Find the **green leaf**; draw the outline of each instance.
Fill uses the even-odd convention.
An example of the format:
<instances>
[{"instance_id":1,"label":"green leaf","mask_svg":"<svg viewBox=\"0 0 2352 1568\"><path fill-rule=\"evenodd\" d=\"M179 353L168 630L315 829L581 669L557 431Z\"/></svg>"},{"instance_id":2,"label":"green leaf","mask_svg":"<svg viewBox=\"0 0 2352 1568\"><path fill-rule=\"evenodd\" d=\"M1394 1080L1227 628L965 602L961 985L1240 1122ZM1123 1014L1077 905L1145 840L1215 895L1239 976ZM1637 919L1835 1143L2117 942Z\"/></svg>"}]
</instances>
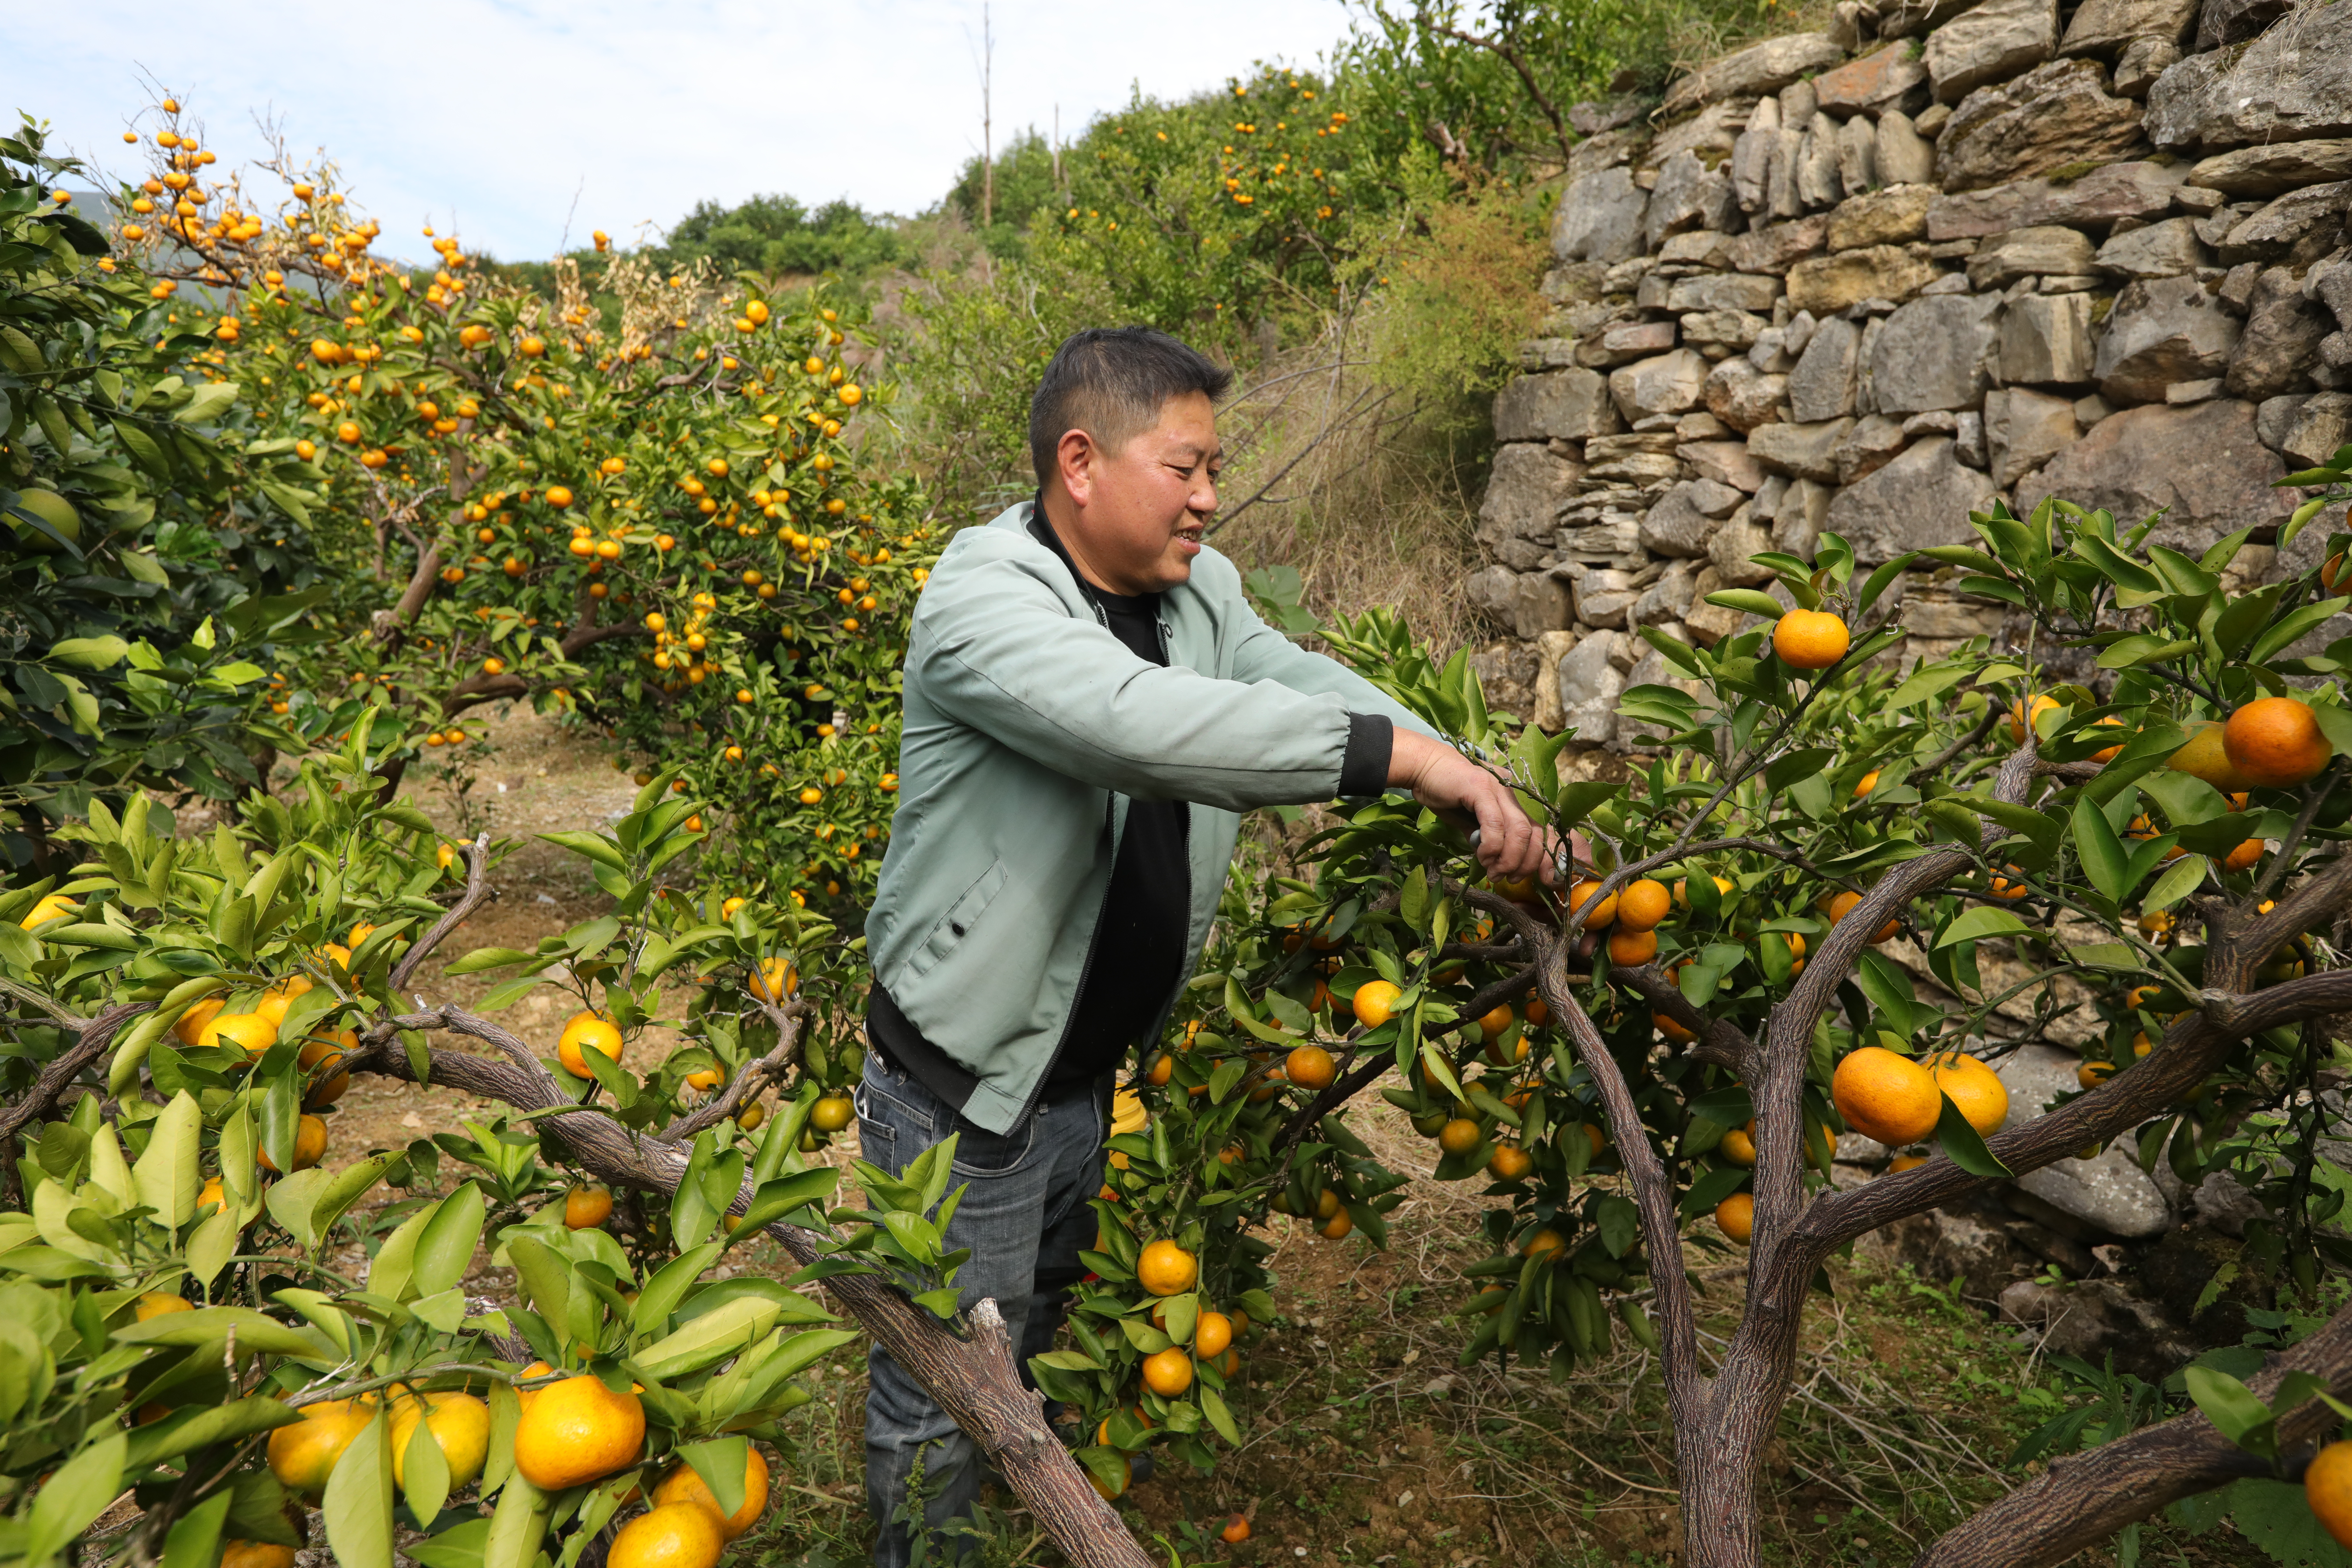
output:
<instances>
[{"instance_id":1,"label":"green leaf","mask_svg":"<svg viewBox=\"0 0 2352 1568\"><path fill-rule=\"evenodd\" d=\"M121 1491L127 1452L127 1436L113 1430L80 1450L56 1468L35 1497L22 1540L26 1563L45 1565L97 1519Z\"/></svg>"},{"instance_id":2,"label":"green leaf","mask_svg":"<svg viewBox=\"0 0 2352 1568\"><path fill-rule=\"evenodd\" d=\"M509 1474L500 1490L482 1553L482 1568L530 1568L537 1560L551 1510L551 1500L517 1470Z\"/></svg>"},{"instance_id":3,"label":"green leaf","mask_svg":"<svg viewBox=\"0 0 2352 1568\"><path fill-rule=\"evenodd\" d=\"M196 1449L292 1425L303 1418L299 1411L272 1398L256 1395L225 1405L184 1407L160 1421L139 1426L131 1435L124 1465L134 1472Z\"/></svg>"},{"instance_id":4,"label":"green leaf","mask_svg":"<svg viewBox=\"0 0 2352 1568\"><path fill-rule=\"evenodd\" d=\"M2192 1363L2183 1371L2184 1384L2192 1400L2213 1426L2233 1443L2265 1458L2275 1452L2275 1415L2241 1380L2209 1366Z\"/></svg>"},{"instance_id":5,"label":"green leaf","mask_svg":"<svg viewBox=\"0 0 2352 1568\"><path fill-rule=\"evenodd\" d=\"M1789 607L1762 592L1751 589L1727 589L1709 594L1706 599L1706 604L1775 620L1788 612Z\"/></svg>"},{"instance_id":6,"label":"green leaf","mask_svg":"<svg viewBox=\"0 0 2352 1568\"><path fill-rule=\"evenodd\" d=\"M110 1338L120 1343L186 1347L218 1342L234 1331L239 1352L281 1355L308 1355L317 1352L320 1343L303 1333L248 1308L234 1306L213 1306L170 1313L141 1322L129 1323L111 1331Z\"/></svg>"},{"instance_id":7,"label":"green leaf","mask_svg":"<svg viewBox=\"0 0 2352 1568\"><path fill-rule=\"evenodd\" d=\"M1990 1152L1983 1140L1948 1096L1944 1095L1936 1135L1945 1154L1968 1173L1984 1178L2011 1179L2013 1173Z\"/></svg>"},{"instance_id":8,"label":"green leaf","mask_svg":"<svg viewBox=\"0 0 2352 1568\"><path fill-rule=\"evenodd\" d=\"M339 1568L394 1568L394 1487L388 1411L380 1408L334 1465L322 1500L325 1530Z\"/></svg>"},{"instance_id":9,"label":"green leaf","mask_svg":"<svg viewBox=\"0 0 2352 1568\"><path fill-rule=\"evenodd\" d=\"M428 1529L447 1500L451 1478L446 1458L427 1420L419 1420L413 1426L399 1468L399 1481L409 1508L422 1527Z\"/></svg>"},{"instance_id":10,"label":"green leaf","mask_svg":"<svg viewBox=\"0 0 2352 1568\"><path fill-rule=\"evenodd\" d=\"M411 1269L411 1281L417 1296L431 1296L454 1288L462 1281L478 1243L485 1217L486 1199L477 1184L468 1180L436 1205L432 1216L416 1238Z\"/></svg>"},{"instance_id":11,"label":"green leaf","mask_svg":"<svg viewBox=\"0 0 2352 1568\"><path fill-rule=\"evenodd\" d=\"M487 947L475 950L445 965L444 973L450 976L459 976L530 962L537 958L537 954L511 948Z\"/></svg>"},{"instance_id":12,"label":"green leaf","mask_svg":"<svg viewBox=\"0 0 2352 1568\"><path fill-rule=\"evenodd\" d=\"M2246 1477L2236 1481L2219 1494L2236 1530L2284 1568L2352 1568L2352 1553L2335 1541L2312 1510L2305 1486L2263 1477Z\"/></svg>"},{"instance_id":13,"label":"green leaf","mask_svg":"<svg viewBox=\"0 0 2352 1568\"><path fill-rule=\"evenodd\" d=\"M149 1144L133 1169L139 1202L154 1210L161 1222L176 1229L193 1218L202 1184L201 1164L203 1113L195 1099L183 1089L152 1122Z\"/></svg>"},{"instance_id":14,"label":"green leaf","mask_svg":"<svg viewBox=\"0 0 2352 1568\"><path fill-rule=\"evenodd\" d=\"M2144 912L2160 911L2193 891L2204 879L2210 865L2204 857L2193 854L2181 856L2158 880L2143 900L2141 906Z\"/></svg>"},{"instance_id":15,"label":"green leaf","mask_svg":"<svg viewBox=\"0 0 2352 1568\"><path fill-rule=\"evenodd\" d=\"M47 658L90 670L108 668L121 661L129 650L130 644L121 637L110 635L95 637L72 637L60 640L50 647Z\"/></svg>"},{"instance_id":16,"label":"green leaf","mask_svg":"<svg viewBox=\"0 0 2352 1568\"><path fill-rule=\"evenodd\" d=\"M564 831L537 836L544 840L565 848L616 871L627 872L629 864L618 847L602 835L581 831Z\"/></svg>"},{"instance_id":17,"label":"green leaf","mask_svg":"<svg viewBox=\"0 0 2352 1568\"><path fill-rule=\"evenodd\" d=\"M2032 933L2033 928L2008 910L1987 906L1976 906L1966 910L1952 921L1936 940L1935 948L1939 950L1960 942Z\"/></svg>"},{"instance_id":18,"label":"green leaf","mask_svg":"<svg viewBox=\"0 0 2352 1568\"><path fill-rule=\"evenodd\" d=\"M2242 657L2249 665L2260 665L2348 605L2352 605L2352 597L2337 597L2302 606L2263 633Z\"/></svg>"},{"instance_id":19,"label":"green leaf","mask_svg":"<svg viewBox=\"0 0 2352 1568\"><path fill-rule=\"evenodd\" d=\"M742 1507L749 1453L749 1439L740 1436L719 1437L682 1447L677 1451L708 1487L721 1516L730 1518Z\"/></svg>"},{"instance_id":20,"label":"green leaf","mask_svg":"<svg viewBox=\"0 0 2352 1568\"><path fill-rule=\"evenodd\" d=\"M2128 889L2125 878L2128 859L2105 815L2086 798L2078 800L2071 816L2073 834L2084 872L2103 895L2119 904Z\"/></svg>"},{"instance_id":21,"label":"green leaf","mask_svg":"<svg viewBox=\"0 0 2352 1568\"><path fill-rule=\"evenodd\" d=\"M163 1568L215 1568L221 1559L220 1533L236 1494L224 1489L198 1504L173 1522L165 1541Z\"/></svg>"}]
</instances>

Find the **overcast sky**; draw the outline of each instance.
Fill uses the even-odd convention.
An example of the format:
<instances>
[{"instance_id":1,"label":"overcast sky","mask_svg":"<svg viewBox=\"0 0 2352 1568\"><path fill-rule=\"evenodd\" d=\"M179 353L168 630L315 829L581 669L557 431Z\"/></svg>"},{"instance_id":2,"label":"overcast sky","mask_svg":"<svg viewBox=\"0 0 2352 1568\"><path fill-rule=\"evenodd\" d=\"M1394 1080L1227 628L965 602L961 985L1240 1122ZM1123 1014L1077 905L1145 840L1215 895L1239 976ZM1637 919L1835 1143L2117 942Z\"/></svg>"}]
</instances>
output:
<instances>
[{"instance_id":1,"label":"overcast sky","mask_svg":"<svg viewBox=\"0 0 2352 1568\"><path fill-rule=\"evenodd\" d=\"M814 205L843 195L869 208L912 214L937 202L980 142L979 0L854 0L845 5L754 4L742 0L417 0L389 7L245 0L179 13L118 0L80 0L61 11L29 6L14 25L0 70L0 113L23 110L51 122L54 145L124 173L122 132L161 84L200 117L223 163L241 163L263 148L256 114L272 118L298 155L322 147L340 163L355 205L381 219L395 254L423 255L417 227L427 219L505 259L542 258L601 227L625 240L646 221L667 226L700 200L782 191ZM1181 7L1110 0L994 0L996 140L1030 124L1050 132L1057 102L1065 136L1139 89L1166 98L1219 85L1262 58L1311 66L1348 32L1345 0L1190 0Z\"/></svg>"}]
</instances>

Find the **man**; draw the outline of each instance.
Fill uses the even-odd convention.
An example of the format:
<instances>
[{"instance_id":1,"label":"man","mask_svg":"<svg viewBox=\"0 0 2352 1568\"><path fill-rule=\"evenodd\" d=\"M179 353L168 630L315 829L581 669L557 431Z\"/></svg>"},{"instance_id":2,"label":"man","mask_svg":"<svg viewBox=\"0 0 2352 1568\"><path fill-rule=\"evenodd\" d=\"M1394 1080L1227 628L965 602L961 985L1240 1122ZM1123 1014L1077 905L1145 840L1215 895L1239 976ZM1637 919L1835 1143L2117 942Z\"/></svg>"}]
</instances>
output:
<instances>
[{"instance_id":1,"label":"man","mask_svg":"<svg viewBox=\"0 0 2352 1568\"><path fill-rule=\"evenodd\" d=\"M1034 396L1029 436L1040 496L956 537L927 583L906 658L900 802L866 934L875 976L858 1109L865 1157L893 1172L953 1132L956 1181L970 1184L947 1237L972 1253L957 1279L964 1307L994 1297L1025 1363L1048 1349L1092 1233L1113 1077L1133 1046L1159 1037L1213 919L1243 811L1405 787L1425 804L1475 815L1488 871L1520 878L1539 869L1546 845L1505 786L1350 670L1297 647L1251 612L1234 565L1203 543L1221 460L1213 408L1231 375L1165 333L1129 328L1079 331L1059 348ZM931 1526L968 1510L982 1478L973 1445L878 1345L869 1352L867 1486L880 1568L904 1568L911 1545L898 1511L919 1462Z\"/></svg>"}]
</instances>

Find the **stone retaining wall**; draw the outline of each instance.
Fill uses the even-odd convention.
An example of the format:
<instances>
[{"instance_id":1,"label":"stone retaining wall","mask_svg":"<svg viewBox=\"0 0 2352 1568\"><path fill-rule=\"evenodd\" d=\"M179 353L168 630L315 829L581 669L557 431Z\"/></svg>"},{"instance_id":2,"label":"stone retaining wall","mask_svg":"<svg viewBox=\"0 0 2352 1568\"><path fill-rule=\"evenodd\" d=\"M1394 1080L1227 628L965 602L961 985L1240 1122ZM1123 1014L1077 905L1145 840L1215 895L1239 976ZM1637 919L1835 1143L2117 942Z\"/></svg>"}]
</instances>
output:
<instances>
[{"instance_id":1,"label":"stone retaining wall","mask_svg":"<svg viewBox=\"0 0 2352 1568\"><path fill-rule=\"evenodd\" d=\"M1769 581L1747 558L1766 548L1807 554L1824 528L1845 537L1866 565L1923 545L1975 542L1966 514L2000 496L2021 514L2053 492L2133 521L2166 508L2156 540L2195 552L2226 532L2283 521L2297 497L2271 481L2328 458L2352 427L2352 0L1843 0L1830 32L1773 38L1677 80L1654 113L1633 100L1575 106L1576 147L1553 225L1549 326L1494 407L1499 449L1481 512L1472 598L1509 635L1477 654L1494 704L1624 750L1614 707L1623 689L1673 674L1633 631L1643 625L1709 645L1747 620L1703 602L1711 591ZM2000 608L1949 593L1948 574L1911 574L1885 603L1918 654L2000 629ZM2234 569L2257 579L2308 565L2326 530L2310 529L2288 552L2250 546Z\"/></svg>"}]
</instances>

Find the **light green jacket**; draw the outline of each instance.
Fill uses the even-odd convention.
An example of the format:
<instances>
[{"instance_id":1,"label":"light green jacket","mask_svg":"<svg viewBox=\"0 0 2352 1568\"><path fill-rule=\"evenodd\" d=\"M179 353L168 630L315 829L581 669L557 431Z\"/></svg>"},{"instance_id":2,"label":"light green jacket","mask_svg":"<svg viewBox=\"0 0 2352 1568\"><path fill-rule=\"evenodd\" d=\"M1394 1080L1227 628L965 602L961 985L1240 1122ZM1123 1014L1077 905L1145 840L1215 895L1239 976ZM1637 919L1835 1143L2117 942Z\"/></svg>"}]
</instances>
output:
<instances>
[{"instance_id":1,"label":"light green jacket","mask_svg":"<svg viewBox=\"0 0 2352 1568\"><path fill-rule=\"evenodd\" d=\"M927 584L914 619L905 670L899 804L866 932L874 973L926 1038L979 1079L962 1112L982 1129L1007 1132L1033 1104L1062 1040L1084 976L1129 798L1190 802L1191 954L1203 949L1244 812L1263 805L1325 801L1336 795L1353 714L1377 715L1427 734L1429 727L1340 664L1299 648L1252 612L1233 563L1211 548L1195 557L1190 581L1161 597L1166 668L1135 657L1107 627L1062 559L1026 531L1034 503L1025 501L953 539Z\"/></svg>"}]
</instances>

